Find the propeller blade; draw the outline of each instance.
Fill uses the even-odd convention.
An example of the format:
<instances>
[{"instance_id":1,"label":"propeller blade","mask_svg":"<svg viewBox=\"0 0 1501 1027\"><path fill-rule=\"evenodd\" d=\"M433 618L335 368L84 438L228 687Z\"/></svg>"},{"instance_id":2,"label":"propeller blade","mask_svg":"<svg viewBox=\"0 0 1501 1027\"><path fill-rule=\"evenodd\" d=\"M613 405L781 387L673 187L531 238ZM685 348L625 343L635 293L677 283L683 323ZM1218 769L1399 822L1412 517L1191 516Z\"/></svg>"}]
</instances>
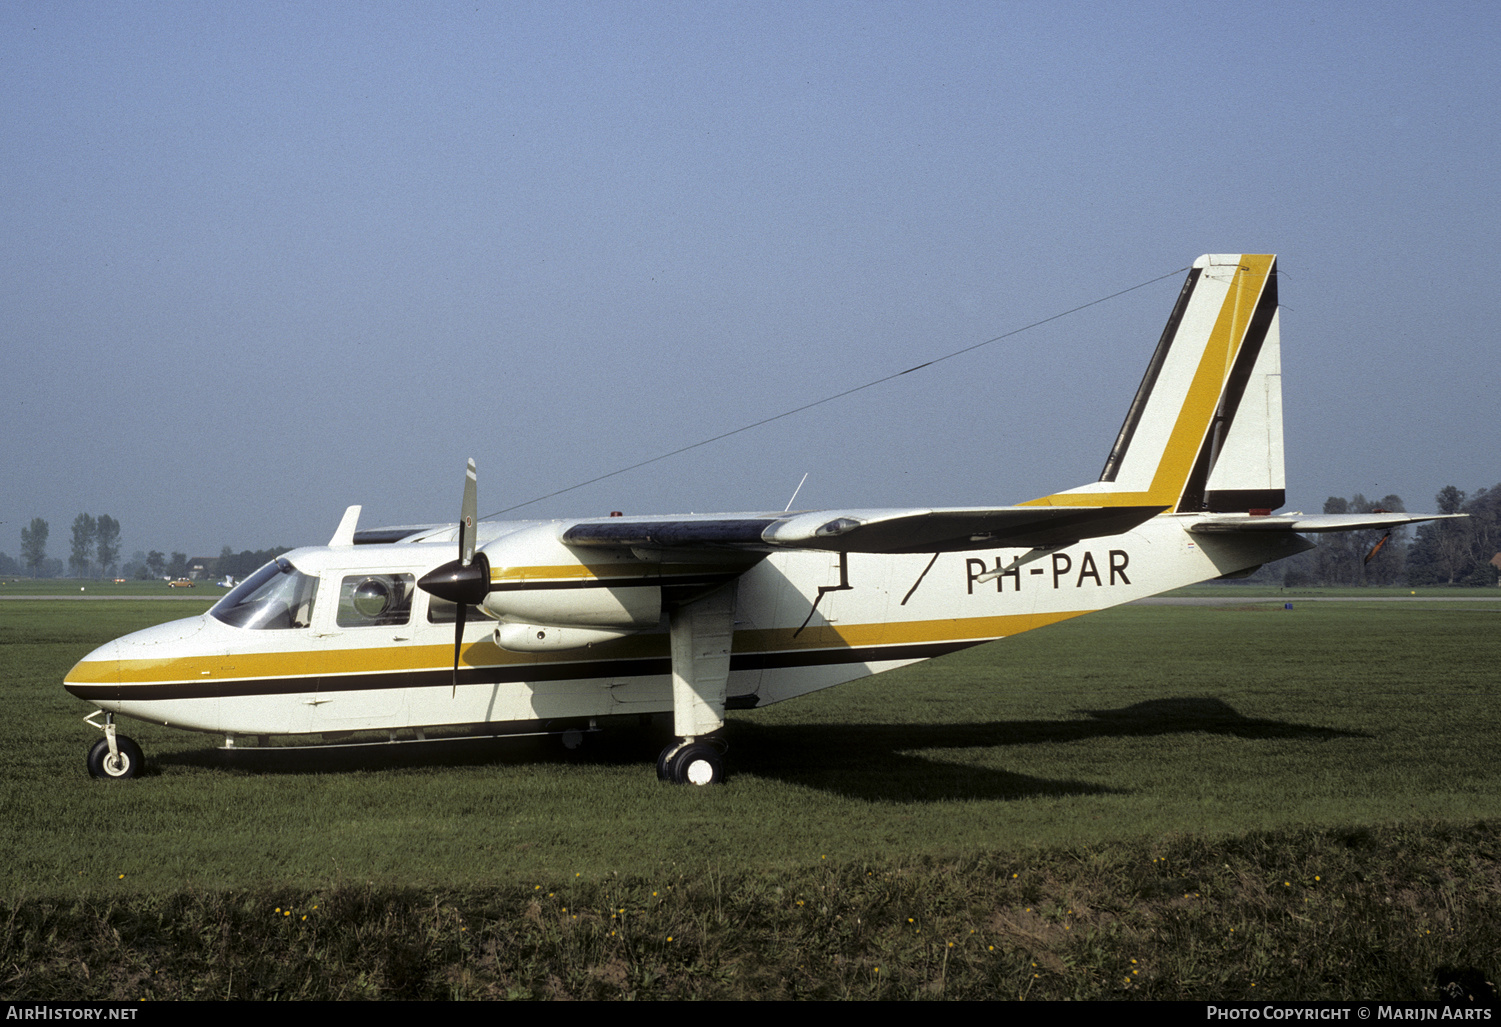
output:
<instances>
[{"instance_id":1,"label":"propeller blade","mask_svg":"<svg viewBox=\"0 0 1501 1027\"><path fill-rule=\"evenodd\" d=\"M451 698L455 697L458 679L460 654L468 605L460 603L456 610L453 675L452 680Z\"/></svg>"},{"instance_id":2,"label":"propeller blade","mask_svg":"<svg viewBox=\"0 0 1501 1027\"><path fill-rule=\"evenodd\" d=\"M475 526L477 518L477 471L474 459L468 458L459 529L459 564L462 569L471 569L475 553ZM460 602L456 611L456 619L453 676L451 697L456 696L460 655L468 604ZM465 584L470 592L477 591L477 584L471 574ZM485 566L484 587L488 592L488 567Z\"/></svg>"},{"instance_id":3,"label":"propeller blade","mask_svg":"<svg viewBox=\"0 0 1501 1027\"><path fill-rule=\"evenodd\" d=\"M477 519L477 474L475 462L471 457L467 462L466 477L462 504L459 537L459 558L462 566L467 567L471 564L475 551L475 526Z\"/></svg>"}]
</instances>

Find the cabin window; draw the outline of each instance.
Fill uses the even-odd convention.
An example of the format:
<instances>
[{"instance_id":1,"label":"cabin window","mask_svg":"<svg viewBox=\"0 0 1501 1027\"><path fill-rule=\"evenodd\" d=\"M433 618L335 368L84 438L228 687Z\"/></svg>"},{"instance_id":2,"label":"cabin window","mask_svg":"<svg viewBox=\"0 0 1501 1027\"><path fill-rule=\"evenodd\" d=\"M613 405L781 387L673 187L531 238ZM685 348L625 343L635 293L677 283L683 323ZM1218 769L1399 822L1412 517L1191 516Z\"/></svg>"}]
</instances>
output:
<instances>
[{"instance_id":1,"label":"cabin window","mask_svg":"<svg viewBox=\"0 0 1501 1027\"><path fill-rule=\"evenodd\" d=\"M268 630L302 628L310 626L319 578L305 574L284 558L279 557L261 568L222 598L209 612L219 620L232 626L256 630Z\"/></svg>"},{"instance_id":2,"label":"cabin window","mask_svg":"<svg viewBox=\"0 0 1501 1027\"><path fill-rule=\"evenodd\" d=\"M339 627L356 627L402 625L410 621L412 600L415 590L415 577L411 574L361 574L343 577L341 584L336 622Z\"/></svg>"}]
</instances>

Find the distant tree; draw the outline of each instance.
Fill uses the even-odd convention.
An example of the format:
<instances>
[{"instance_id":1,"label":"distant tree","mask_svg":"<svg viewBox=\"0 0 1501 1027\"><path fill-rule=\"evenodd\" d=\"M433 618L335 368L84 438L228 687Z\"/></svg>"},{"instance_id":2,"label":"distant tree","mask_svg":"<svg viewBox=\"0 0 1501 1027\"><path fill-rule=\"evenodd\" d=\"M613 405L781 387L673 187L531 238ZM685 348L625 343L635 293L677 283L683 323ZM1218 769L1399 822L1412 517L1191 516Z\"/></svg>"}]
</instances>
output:
<instances>
[{"instance_id":1,"label":"distant tree","mask_svg":"<svg viewBox=\"0 0 1501 1027\"><path fill-rule=\"evenodd\" d=\"M1314 556L1312 577L1320 584L1354 586L1392 584L1401 579L1405 562L1404 528L1389 533L1384 529L1321 533ZM1323 513L1339 515L1405 511L1404 503L1399 496L1389 495L1373 502L1357 492L1351 499L1330 496L1324 503Z\"/></svg>"},{"instance_id":2,"label":"distant tree","mask_svg":"<svg viewBox=\"0 0 1501 1027\"><path fill-rule=\"evenodd\" d=\"M1471 525L1465 520L1438 522L1438 556L1440 571L1446 573L1448 584L1454 584L1466 574L1471 555ZM1450 484L1442 489L1435 497L1440 512L1446 514L1463 513L1467 494Z\"/></svg>"},{"instance_id":3,"label":"distant tree","mask_svg":"<svg viewBox=\"0 0 1501 1027\"><path fill-rule=\"evenodd\" d=\"M91 515L80 513L72 524L72 540L69 566L76 577L83 577L88 573L92 562L97 530L97 523Z\"/></svg>"},{"instance_id":4,"label":"distant tree","mask_svg":"<svg viewBox=\"0 0 1501 1027\"><path fill-rule=\"evenodd\" d=\"M167 568L167 575L174 580L187 577L188 572L188 555L180 552L173 552Z\"/></svg>"},{"instance_id":5,"label":"distant tree","mask_svg":"<svg viewBox=\"0 0 1501 1027\"><path fill-rule=\"evenodd\" d=\"M1466 518L1426 523L1419 528L1409 556L1408 583L1413 584L1492 585L1497 581L1496 569L1489 563L1501 546L1501 485L1488 489L1481 488L1472 497L1450 484L1434 497L1440 513L1464 513Z\"/></svg>"},{"instance_id":6,"label":"distant tree","mask_svg":"<svg viewBox=\"0 0 1501 1027\"><path fill-rule=\"evenodd\" d=\"M118 521L108 515L99 515L96 521L96 554L102 573L107 576L112 576L119 557L119 541L120 526Z\"/></svg>"},{"instance_id":7,"label":"distant tree","mask_svg":"<svg viewBox=\"0 0 1501 1027\"><path fill-rule=\"evenodd\" d=\"M28 528L23 528L21 532L22 548L22 562L31 572L33 576L40 576L46 558L46 545L49 533L48 523L40 518L34 518Z\"/></svg>"},{"instance_id":8,"label":"distant tree","mask_svg":"<svg viewBox=\"0 0 1501 1027\"><path fill-rule=\"evenodd\" d=\"M0 552L0 575L9 576L18 576L21 570L21 566L18 562L2 552Z\"/></svg>"},{"instance_id":9,"label":"distant tree","mask_svg":"<svg viewBox=\"0 0 1501 1027\"><path fill-rule=\"evenodd\" d=\"M145 561L145 566L152 577L156 578L160 578L164 576L165 568L165 555L159 551L151 551Z\"/></svg>"},{"instance_id":10,"label":"distant tree","mask_svg":"<svg viewBox=\"0 0 1501 1027\"><path fill-rule=\"evenodd\" d=\"M1491 561L1501 550L1501 483L1489 489L1481 489L1471 497L1464 509L1470 518L1471 551L1475 561L1475 566L1464 579L1467 584L1495 585L1501 574Z\"/></svg>"}]
</instances>

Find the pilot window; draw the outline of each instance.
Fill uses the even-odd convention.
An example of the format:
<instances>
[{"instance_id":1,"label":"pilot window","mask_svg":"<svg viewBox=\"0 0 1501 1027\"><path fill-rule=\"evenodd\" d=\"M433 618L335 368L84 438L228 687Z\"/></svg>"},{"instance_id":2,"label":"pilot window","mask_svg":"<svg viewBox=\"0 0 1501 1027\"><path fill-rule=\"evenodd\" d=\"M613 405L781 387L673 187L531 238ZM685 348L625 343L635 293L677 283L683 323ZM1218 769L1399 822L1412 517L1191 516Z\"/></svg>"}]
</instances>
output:
<instances>
[{"instance_id":1,"label":"pilot window","mask_svg":"<svg viewBox=\"0 0 1501 1027\"><path fill-rule=\"evenodd\" d=\"M415 591L415 577L411 574L362 574L344 577L341 582L336 624L341 627L357 627L403 625L410 621L412 599Z\"/></svg>"},{"instance_id":2,"label":"pilot window","mask_svg":"<svg viewBox=\"0 0 1501 1027\"><path fill-rule=\"evenodd\" d=\"M302 628L310 626L319 579L315 576L304 574L284 558L279 557L261 568L222 598L209 612L217 619L232 626L256 630L272 630Z\"/></svg>"}]
</instances>

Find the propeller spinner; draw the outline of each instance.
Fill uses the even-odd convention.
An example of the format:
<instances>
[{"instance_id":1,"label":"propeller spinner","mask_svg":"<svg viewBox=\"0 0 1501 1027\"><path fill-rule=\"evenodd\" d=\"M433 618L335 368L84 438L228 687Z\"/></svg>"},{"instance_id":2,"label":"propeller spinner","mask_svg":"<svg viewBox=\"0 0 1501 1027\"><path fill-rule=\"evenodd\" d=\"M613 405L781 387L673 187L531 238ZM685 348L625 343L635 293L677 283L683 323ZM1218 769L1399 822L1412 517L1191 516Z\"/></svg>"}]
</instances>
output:
<instances>
[{"instance_id":1,"label":"propeller spinner","mask_svg":"<svg viewBox=\"0 0 1501 1027\"><path fill-rule=\"evenodd\" d=\"M476 552L477 492L477 473L473 458L468 460L459 527L459 558L433 570L419 579L418 586L428 593L456 604L453 680L453 691L456 695L459 662L468 606L482 603L490 590L490 567L483 552Z\"/></svg>"}]
</instances>

